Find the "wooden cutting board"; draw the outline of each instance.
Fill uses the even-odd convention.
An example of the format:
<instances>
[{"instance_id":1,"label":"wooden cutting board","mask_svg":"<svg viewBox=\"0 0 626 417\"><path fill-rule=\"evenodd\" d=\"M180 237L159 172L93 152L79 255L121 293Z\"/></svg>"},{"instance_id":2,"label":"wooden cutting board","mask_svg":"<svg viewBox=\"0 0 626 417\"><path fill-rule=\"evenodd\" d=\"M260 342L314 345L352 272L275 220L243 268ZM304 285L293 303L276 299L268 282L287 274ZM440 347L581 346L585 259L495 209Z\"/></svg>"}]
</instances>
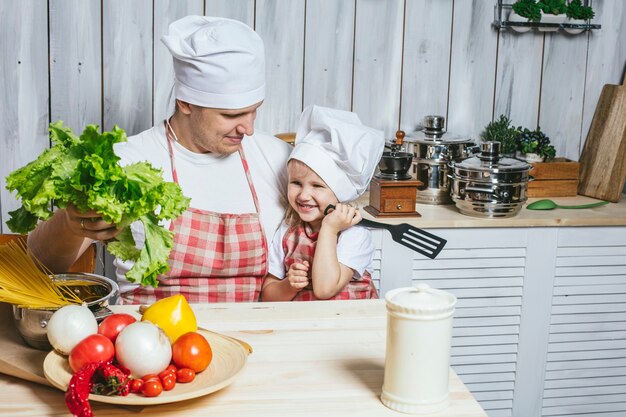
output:
<instances>
[{"instance_id":1,"label":"wooden cutting board","mask_svg":"<svg viewBox=\"0 0 626 417\"><path fill-rule=\"evenodd\" d=\"M622 85L605 85L602 90L580 159L580 181L578 189L578 193L583 195L613 202L618 202L623 190L626 179L626 73Z\"/></svg>"}]
</instances>

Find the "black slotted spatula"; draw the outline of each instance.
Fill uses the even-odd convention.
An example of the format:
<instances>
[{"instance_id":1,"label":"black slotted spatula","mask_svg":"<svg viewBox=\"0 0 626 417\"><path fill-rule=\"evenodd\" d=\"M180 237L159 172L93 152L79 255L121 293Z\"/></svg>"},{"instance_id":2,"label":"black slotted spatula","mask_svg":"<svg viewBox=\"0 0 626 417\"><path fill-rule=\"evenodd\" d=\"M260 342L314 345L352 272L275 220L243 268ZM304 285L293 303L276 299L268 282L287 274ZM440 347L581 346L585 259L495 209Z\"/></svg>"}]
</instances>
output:
<instances>
[{"instance_id":1,"label":"black slotted spatula","mask_svg":"<svg viewBox=\"0 0 626 417\"><path fill-rule=\"evenodd\" d=\"M360 226L371 228L385 229L389 231L394 241L419 253L431 259L436 258L448 241L426 231L405 223L393 225L362 219L359 223ZM324 215L335 208L334 205L329 205L324 212Z\"/></svg>"}]
</instances>

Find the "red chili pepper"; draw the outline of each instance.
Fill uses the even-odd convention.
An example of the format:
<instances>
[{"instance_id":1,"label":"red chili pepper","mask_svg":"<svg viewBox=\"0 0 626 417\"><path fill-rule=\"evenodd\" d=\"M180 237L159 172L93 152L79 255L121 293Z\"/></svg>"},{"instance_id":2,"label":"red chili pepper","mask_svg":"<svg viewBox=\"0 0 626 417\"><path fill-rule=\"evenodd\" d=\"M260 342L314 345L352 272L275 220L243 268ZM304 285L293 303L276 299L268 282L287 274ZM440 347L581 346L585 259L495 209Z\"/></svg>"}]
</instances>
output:
<instances>
[{"instance_id":1,"label":"red chili pepper","mask_svg":"<svg viewBox=\"0 0 626 417\"><path fill-rule=\"evenodd\" d=\"M73 375L71 379L65 395L66 404L70 412L76 417L94 417L88 399L90 392L103 395L119 395L123 396L128 395L130 390L129 384L129 380L130 371L123 367L114 366L111 362L104 362L100 361L87 364Z\"/></svg>"},{"instance_id":2,"label":"red chili pepper","mask_svg":"<svg viewBox=\"0 0 626 417\"><path fill-rule=\"evenodd\" d=\"M129 394L130 390L129 384L130 380L129 378L130 372L128 369L114 365L111 362L102 364L97 370L96 374L92 380L93 384L91 392L101 395L114 395L125 396Z\"/></svg>"},{"instance_id":3,"label":"red chili pepper","mask_svg":"<svg viewBox=\"0 0 626 417\"><path fill-rule=\"evenodd\" d=\"M86 365L74 374L71 379L65 395L65 402L70 412L76 417L93 417L93 415L88 399L91 389L91 378L102 364L102 362L94 362Z\"/></svg>"}]
</instances>

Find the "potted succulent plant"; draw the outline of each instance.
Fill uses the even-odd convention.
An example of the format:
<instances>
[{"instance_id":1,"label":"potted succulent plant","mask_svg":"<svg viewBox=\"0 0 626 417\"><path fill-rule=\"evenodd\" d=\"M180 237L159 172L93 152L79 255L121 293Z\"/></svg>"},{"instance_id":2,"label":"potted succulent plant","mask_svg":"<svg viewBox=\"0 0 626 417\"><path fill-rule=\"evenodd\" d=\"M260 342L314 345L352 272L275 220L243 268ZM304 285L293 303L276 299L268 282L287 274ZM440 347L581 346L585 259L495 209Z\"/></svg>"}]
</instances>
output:
<instances>
[{"instance_id":1,"label":"potted succulent plant","mask_svg":"<svg viewBox=\"0 0 626 417\"><path fill-rule=\"evenodd\" d=\"M541 10L536 0L517 0L512 6L512 8L508 18L510 22L539 22L541 18ZM512 26L512 29L518 32L528 32L532 27Z\"/></svg>"},{"instance_id":2,"label":"potted succulent plant","mask_svg":"<svg viewBox=\"0 0 626 417\"><path fill-rule=\"evenodd\" d=\"M509 118L504 115L500 115L499 119L488 123L480 136L483 141L497 141L501 143L501 154L508 156L514 156L517 148L518 137L521 133L519 129L512 126Z\"/></svg>"},{"instance_id":3,"label":"potted succulent plant","mask_svg":"<svg viewBox=\"0 0 626 417\"><path fill-rule=\"evenodd\" d=\"M566 13L567 18L565 22L573 24L583 24L588 21L594 18L595 14L591 6L586 6L582 4L581 0L571 0L567 6ZM565 31L571 34L577 34L581 33L584 29L570 28L565 28Z\"/></svg>"},{"instance_id":4,"label":"potted succulent plant","mask_svg":"<svg viewBox=\"0 0 626 417\"><path fill-rule=\"evenodd\" d=\"M550 138L538 127L532 131L526 128L522 129L520 126L518 129L520 133L517 138L517 152L516 154L518 158L529 162L542 162L547 159L549 160L554 158L556 154L554 146L550 144Z\"/></svg>"},{"instance_id":5,"label":"potted succulent plant","mask_svg":"<svg viewBox=\"0 0 626 417\"><path fill-rule=\"evenodd\" d=\"M567 7L565 0L539 0L538 4L541 10L541 23L554 23L559 24L564 22L567 16L565 14ZM558 27L540 27L539 30L542 31L554 31L558 30Z\"/></svg>"}]
</instances>

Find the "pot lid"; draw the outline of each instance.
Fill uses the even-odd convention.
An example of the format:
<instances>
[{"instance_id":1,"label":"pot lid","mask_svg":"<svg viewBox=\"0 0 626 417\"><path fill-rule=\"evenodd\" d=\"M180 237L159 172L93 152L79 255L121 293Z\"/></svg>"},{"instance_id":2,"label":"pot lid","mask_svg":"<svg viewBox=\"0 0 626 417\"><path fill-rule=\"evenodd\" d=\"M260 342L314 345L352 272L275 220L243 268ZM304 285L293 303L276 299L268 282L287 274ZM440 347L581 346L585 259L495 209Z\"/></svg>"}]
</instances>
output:
<instances>
[{"instance_id":1,"label":"pot lid","mask_svg":"<svg viewBox=\"0 0 626 417\"><path fill-rule=\"evenodd\" d=\"M400 288L388 292L386 296L387 307L388 309L404 313L419 315L448 314L452 312L456 303L456 297L447 292L432 288L423 282L414 287Z\"/></svg>"},{"instance_id":2,"label":"pot lid","mask_svg":"<svg viewBox=\"0 0 626 417\"><path fill-rule=\"evenodd\" d=\"M494 141L492 142L483 142L480 144L481 152L477 155L463 160L459 162L452 162L453 167L476 171L503 172L528 172L533 166L523 161L514 158L500 157L500 142Z\"/></svg>"},{"instance_id":3,"label":"pot lid","mask_svg":"<svg viewBox=\"0 0 626 417\"><path fill-rule=\"evenodd\" d=\"M446 144L455 143L472 142L471 138L447 132L445 129L445 119L443 116L435 115L429 115L424 117L423 126L418 130L409 134L405 139L406 142L414 143L437 144Z\"/></svg>"}]
</instances>

